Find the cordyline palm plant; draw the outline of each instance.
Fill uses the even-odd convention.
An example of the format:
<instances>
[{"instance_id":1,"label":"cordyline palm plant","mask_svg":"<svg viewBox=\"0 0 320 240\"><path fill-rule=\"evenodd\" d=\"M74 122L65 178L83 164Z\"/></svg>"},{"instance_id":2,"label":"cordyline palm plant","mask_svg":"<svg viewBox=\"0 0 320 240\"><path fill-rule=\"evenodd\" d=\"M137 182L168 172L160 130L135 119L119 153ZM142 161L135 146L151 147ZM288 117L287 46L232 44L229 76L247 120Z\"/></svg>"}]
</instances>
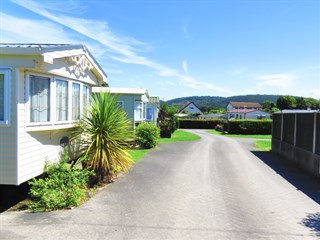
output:
<instances>
[{"instance_id":1,"label":"cordyline palm plant","mask_svg":"<svg viewBox=\"0 0 320 240\"><path fill-rule=\"evenodd\" d=\"M130 122L127 118L125 113L119 107L116 96L112 96L108 93L102 93L91 96L91 105L88 110L88 112L78 123L72 139L77 147L77 154L84 167L87 167L95 171L98 182L103 181L106 176L108 180L112 180L112 176L115 171L126 171L133 165L129 155L126 151L129 147L128 140L132 138L132 131L130 127Z\"/></svg>"}]
</instances>

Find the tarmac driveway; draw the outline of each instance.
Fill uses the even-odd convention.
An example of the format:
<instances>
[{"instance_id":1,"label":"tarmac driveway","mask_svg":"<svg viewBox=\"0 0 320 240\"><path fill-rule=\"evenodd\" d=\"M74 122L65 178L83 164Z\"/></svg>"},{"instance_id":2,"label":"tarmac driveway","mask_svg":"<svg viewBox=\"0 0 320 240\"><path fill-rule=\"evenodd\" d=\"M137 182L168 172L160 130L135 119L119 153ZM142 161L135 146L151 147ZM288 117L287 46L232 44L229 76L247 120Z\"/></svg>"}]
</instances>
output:
<instances>
[{"instance_id":1,"label":"tarmac driveway","mask_svg":"<svg viewBox=\"0 0 320 240\"><path fill-rule=\"evenodd\" d=\"M274 155L263 155L248 150L249 141L212 135L202 130L191 130L201 136L201 140L171 144L162 144L151 152L127 174L122 175L119 179L80 207L74 209L47 213L0 213L0 239L100 239L248 239L317 239L320 235L320 202L316 182L293 169L286 170L276 162ZM303 179L298 181L296 177Z\"/></svg>"}]
</instances>

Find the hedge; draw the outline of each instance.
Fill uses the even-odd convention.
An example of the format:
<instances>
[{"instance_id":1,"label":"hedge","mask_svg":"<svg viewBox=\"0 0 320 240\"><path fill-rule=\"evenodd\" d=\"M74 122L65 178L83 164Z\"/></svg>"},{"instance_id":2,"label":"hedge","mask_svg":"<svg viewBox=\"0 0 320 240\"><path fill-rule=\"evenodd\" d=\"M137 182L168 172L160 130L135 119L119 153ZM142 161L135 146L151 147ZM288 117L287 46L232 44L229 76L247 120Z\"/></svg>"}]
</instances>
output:
<instances>
[{"instance_id":1,"label":"hedge","mask_svg":"<svg viewBox=\"0 0 320 240\"><path fill-rule=\"evenodd\" d=\"M271 134L272 124L272 120L270 119L266 119L262 120L233 120L229 121L229 125L228 132L231 134L259 134L264 135Z\"/></svg>"},{"instance_id":2,"label":"hedge","mask_svg":"<svg viewBox=\"0 0 320 240\"><path fill-rule=\"evenodd\" d=\"M215 129L216 125L219 124L225 124L225 120L217 119L206 120L204 119L179 119L179 128L186 129Z\"/></svg>"}]
</instances>

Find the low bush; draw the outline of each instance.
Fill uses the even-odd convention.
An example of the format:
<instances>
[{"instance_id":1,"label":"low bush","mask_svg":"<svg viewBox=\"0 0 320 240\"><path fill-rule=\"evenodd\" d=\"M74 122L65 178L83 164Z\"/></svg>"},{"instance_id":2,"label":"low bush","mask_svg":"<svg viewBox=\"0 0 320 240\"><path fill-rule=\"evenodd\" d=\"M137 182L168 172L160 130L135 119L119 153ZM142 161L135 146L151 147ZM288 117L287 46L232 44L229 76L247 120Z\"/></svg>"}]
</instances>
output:
<instances>
[{"instance_id":1,"label":"low bush","mask_svg":"<svg viewBox=\"0 0 320 240\"><path fill-rule=\"evenodd\" d=\"M225 125L225 120L221 119L212 119L208 120L202 119L179 119L179 128L184 129L215 129L215 127L219 124Z\"/></svg>"},{"instance_id":2,"label":"low bush","mask_svg":"<svg viewBox=\"0 0 320 240\"><path fill-rule=\"evenodd\" d=\"M220 132L224 132L225 131L225 127L224 124L218 124L215 126L215 130Z\"/></svg>"},{"instance_id":3,"label":"low bush","mask_svg":"<svg viewBox=\"0 0 320 240\"><path fill-rule=\"evenodd\" d=\"M264 135L271 134L272 125L272 121L271 119L257 120L251 120L247 119L245 120L233 120L229 121L228 133L233 134L259 134Z\"/></svg>"},{"instance_id":4,"label":"low bush","mask_svg":"<svg viewBox=\"0 0 320 240\"><path fill-rule=\"evenodd\" d=\"M29 208L35 211L47 211L77 206L86 199L87 184L90 175L93 175L93 172L85 169L81 170L81 169L70 168L66 163L68 158L66 150L59 163L49 164L46 167L44 172L45 178L33 179L28 182L31 186L29 195L33 201L29 206Z\"/></svg>"},{"instance_id":5,"label":"low bush","mask_svg":"<svg viewBox=\"0 0 320 240\"><path fill-rule=\"evenodd\" d=\"M139 124L135 130L135 135L136 143L142 147L146 149L153 148L158 144L160 136L160 129L152 123L151 122L149 123L143 123Z\"/></svg>"}]
</instances>

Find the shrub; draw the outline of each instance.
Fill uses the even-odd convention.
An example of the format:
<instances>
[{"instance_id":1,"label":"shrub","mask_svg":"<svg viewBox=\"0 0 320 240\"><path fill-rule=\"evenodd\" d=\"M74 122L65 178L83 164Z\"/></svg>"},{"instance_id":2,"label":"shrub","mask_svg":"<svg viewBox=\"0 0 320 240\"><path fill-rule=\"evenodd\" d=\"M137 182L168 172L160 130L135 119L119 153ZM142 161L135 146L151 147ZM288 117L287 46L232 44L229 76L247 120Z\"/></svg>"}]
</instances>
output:
<instances>
[{"instance_id":1,"label":"shrub","mask_svg":"<svg viewBox=\"0 0 320 240\"><path fill-rule=\"evenodd\" d=\"M83 165L95 171L97 182L107 181L111 181L116 171L126 171L133 165L130 157L126 151L130 148L129 140L133 137L133 133L130 122L125 113L118 105L118 96L114 96L108 93L99 92L91 97L91 105L88 110L88 114L84 116L77 124L72 139L73 144L79 147L77 154Z\"/></svg>"},{"instance_id":2,"label":"shrub","mask_svg":"<svg viewBox=\"0 0 320 240\"><path fill-rule=\"evenodd\" d=\"M224 132L224 125L220 123L219 125L218 123L215 127L215 130L220 132Z\"/></svg>"},{"instance_id":3,"label":"shrub","mask_svg":"<svg viewBox=\"0 0 320 240\"><path fill-rule=\"evenodd\" d=\"M268 135L266 134L271 134L272 125L272 121L271 119L257 120L250 120L246 119L248 120L233 120L229 121L229 127L228 132L231 134L263 134Z\"/></svg>"},{"instance_id":4,"label":"shrub","mask_svg":"<svg viewBox=\"0 0 320 240\"><path fill-rule=\"evenodd\" d=\"M30 193L30 197L34 200L29 206L30 209L37 211L44 211L53 210L76 206L80 205L80 203L86 199L87 183L89 179L89 176L94 173L85 169L83 170L79 169L71 168L67 166L66 162L68 158L67 152L65 151L59 163L50 164L46 165L44 172L46 178L34 179L30 180L29 183L31 186Z\"/></svg>"},{"instance_id":5,"label":"shrub","mask_svg":"<svg viewBox=\"0 0 320 240\"><path fill-rule=\"evenodd\" d=\"M147 149L152 148L154 148L158 143L160 136L160 132L159 128L152 123L151 122L149 123L142 123L138 125L135 132L136 136L136 143L142 147Z\"/></svg>"},{"instance_id":6,"label":"shrub","mask_svg":"<svg viewBox=\"0 0 320 240\"><path fill-rule=\"evenodd\" d=\"M212 119L208 120L198 119L179 119L179 128L188 129L215 129L216 125L220 124L224 125L225 124L225 120L221 119Z\"/></svg>"}]
</instances>

